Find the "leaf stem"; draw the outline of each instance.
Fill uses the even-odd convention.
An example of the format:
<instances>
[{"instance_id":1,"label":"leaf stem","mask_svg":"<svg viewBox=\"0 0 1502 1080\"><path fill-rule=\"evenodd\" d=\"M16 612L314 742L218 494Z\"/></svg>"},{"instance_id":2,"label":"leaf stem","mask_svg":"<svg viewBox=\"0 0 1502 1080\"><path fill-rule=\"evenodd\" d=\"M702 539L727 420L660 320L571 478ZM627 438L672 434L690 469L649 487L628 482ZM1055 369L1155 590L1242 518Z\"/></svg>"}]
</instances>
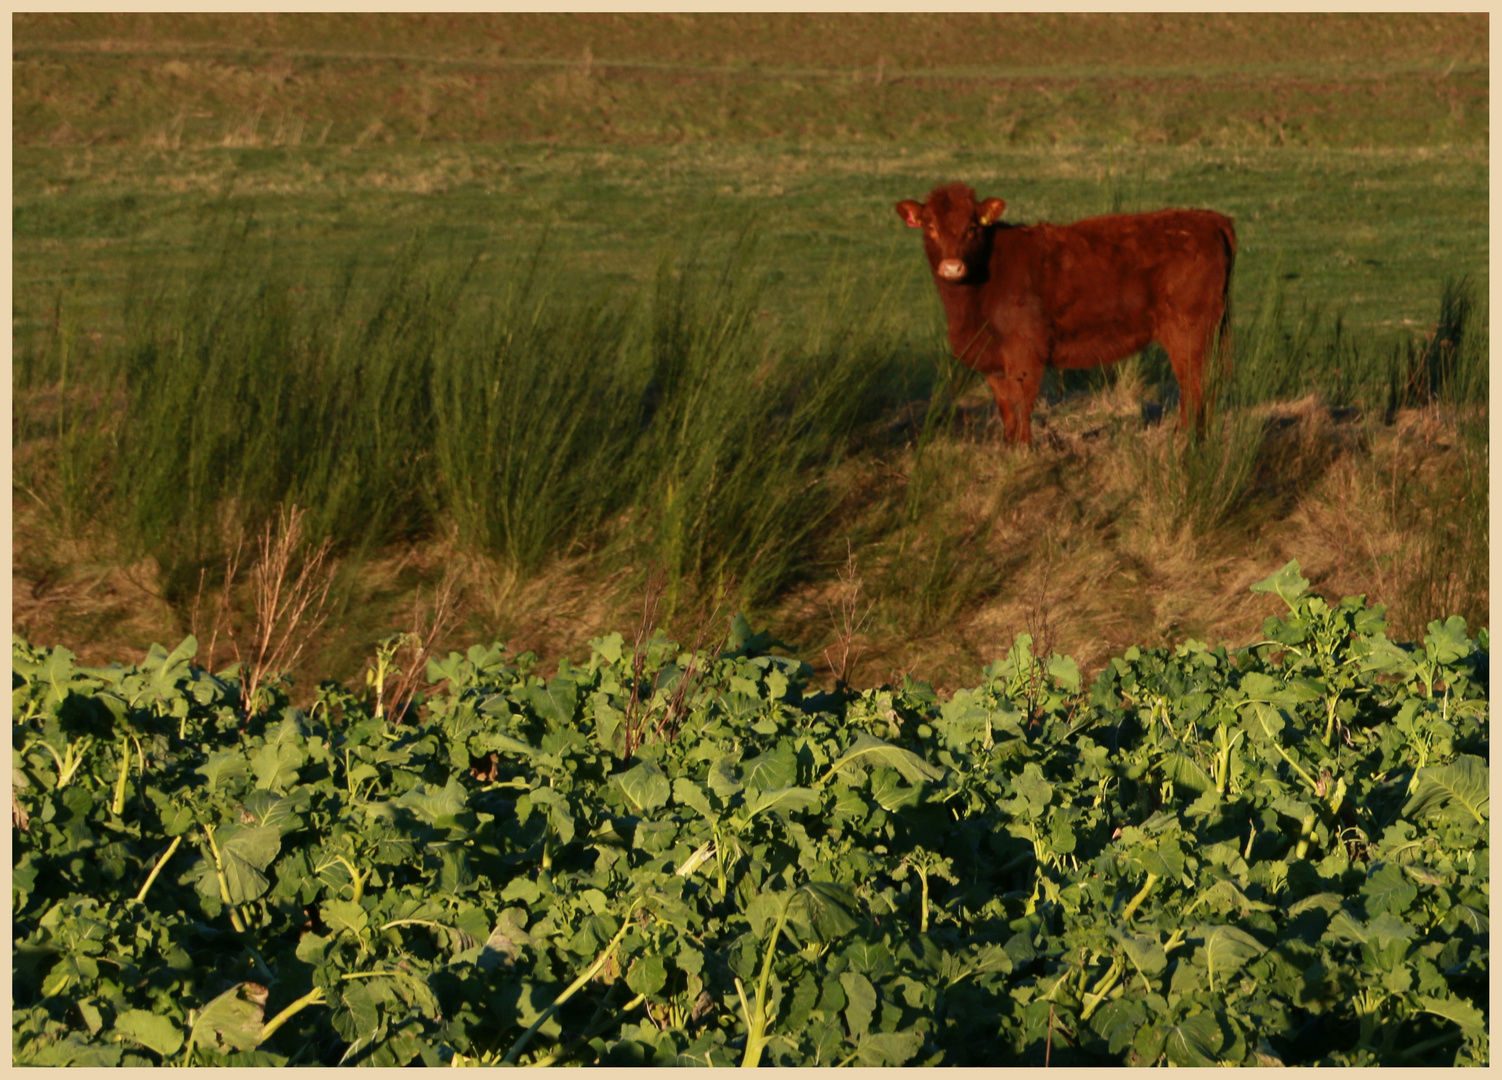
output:
<instances>
[{"instance_id":1,"label":"leaf stem","mask_svg":"<svg viewBox=\"0 0 1502 1080\"><path fill-rule=\"evenodd\" d=\"M232 926L238 933L244 933L245 927L234 904L230 898L227 877L224 871L220 852L214 839L211 825L204 824L202 828L210 847L214 862L216 875L221 899L229 912Z\"/></svg>"},{"instance_id":2,"label":"leaf stem","mask_svg":"<svg viewBox=\"0 0 1502 1080\"><path fill-rule=\"evenodd\" d=\"M597 1019L569 1046L556 1049L537 1061L529 1063L526 1067L549 1067L574 1053L590 1039L609 1028L621 1014L629 1013L646 1001L646 994L640 994L626 1003L613 1015L602 1020Z\"/></svg>"},{"instance_id":3,"label":"leaf stem","mask_svg":"<svg viewBox=\"0 0 1502 1080\"><path fill-rule=\"evenodd\" d=\"M175 837L167 850L157 861L150 872L144 884L134 898L135 902L140 903L144 902L147 893L163 867L176 851L182 840L182 835Z\"/></svg>"},{"instance_id":4,"label":"leaf stem","mask_svg":"<svg viewBox=\"0 0 1502 1080\"><path fill-rule=\"evenodd\" d=\"M768 995L767 991L777 947L786 924L793 900L798 895L794 891L784 904L776 925L768 941L758 982L754 1011L749 1020L746 1048L741 1065L748 1068L757 1067L764 1046L767 1041L764 1034L767 1020L765 1013ZM742 1004L744 1009L746 1001L742 993Z\"/></svg>"},{"instance_id":5,"label":"leaf stem","mask_svg":"<svg viewBox=\"0 0 1502 1080\"><path fill-rule=\"evenodd\" d=\"M1085 999L1083 1008L1080 1015L1081 1022L1087 1020L1101 1003L1106 1000L1107 996L1125 971L1118 958L1113 963L1094 990L1084 995Z\"/></svg>"},{"instance_id":6,"label":"leaf stem","mask_svg":"<svg viewBox=\"0 0 1502 1080\"><path fill-rule=\"evenodd\" d=\"M1461 1029L1453 1029L1443 1034L1421 1042L1407 1049L1400 1052L1399 1056L1405 1060L1418 1057L1447 1043L1463 1037L1464 1033Z\"/></svg>"},{"instance_id":7,"label":"leaf stem","mask_svg":"<svg viewBox=\"0 0 1502 1080\"><path fill-rule=\"evenodd\" d=\"M1123 911L1121 918L1122 923L1128 921L1148 895L1159 879L1159 875L1148 871L1145 883L1134 896Z\"/></svg>"},{"instance_id":8,"label":"leaf stem","mask_svg":"<svg viewBox=\"0 0 1502 1080\"><path fill-rule=\"evenodd\" d=\"M1295 850L1295 858L1302 860L1307 856L1311 836L1318 816L1312 812L1302 817L1300 837Z\"/></svg>"},{"instance_id":9,"label":"leaf stem","mask_svg":"<svg viewBox=\"0 0 1502 1080\"><path fill-rule=\"evenodd\" d=\"M117 816L122 815L124 807L125 791L130 765L130 742L122 740L121 757L120 766L111 804L111 812Z\"/></svg>"},{"instance_id":10,"label":"leaf stem","mask_svg":"<svg viewBox=\"0 0 1502 1080\"><path fill-rule=\"evenodd\" d=\"M539 1028L564 1004L600 971L614 952L631 926L631 916L640 902L639 898L632 901L623 917L621 927L590 967L570 984L522 1035L503 1058L503 1063L512 1063Z\"/></svg>"},{"instance_id":11,"label":"leaf stem","mask_svg":"<svg viewBox=\"0 0 1502 1080\"><path fill-rule=\"evenodd\" d=\"M316 986L312 991L288 1005L263 1027L257 1047L269 1040L281 1026L305 1008L325 1003L324 990Z\"/></svg>"}]
</instances>

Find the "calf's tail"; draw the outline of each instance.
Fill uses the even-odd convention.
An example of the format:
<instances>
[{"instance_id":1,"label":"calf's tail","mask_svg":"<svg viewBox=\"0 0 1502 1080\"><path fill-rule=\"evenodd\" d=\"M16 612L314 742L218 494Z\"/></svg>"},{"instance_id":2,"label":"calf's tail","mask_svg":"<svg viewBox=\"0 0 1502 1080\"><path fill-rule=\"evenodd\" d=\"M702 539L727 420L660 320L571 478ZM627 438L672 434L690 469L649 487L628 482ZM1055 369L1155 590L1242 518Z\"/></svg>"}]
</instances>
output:
<instances>
[{"instance_id":1,"label":"calf's tail","mask_svg":"<svg viewBox=\"0 0 1502 1080\"><path fill-rule=\"evenodd\" d=\"M1232 354L1232 283L1236 253L1236 239L1233 221L1228 218L1223 221L1220 233L1225 263L1223 290L1223 312L1215 333L1216 377L1221 380L1228 378L1231 370Z\"/></svg>"}]
</instances>

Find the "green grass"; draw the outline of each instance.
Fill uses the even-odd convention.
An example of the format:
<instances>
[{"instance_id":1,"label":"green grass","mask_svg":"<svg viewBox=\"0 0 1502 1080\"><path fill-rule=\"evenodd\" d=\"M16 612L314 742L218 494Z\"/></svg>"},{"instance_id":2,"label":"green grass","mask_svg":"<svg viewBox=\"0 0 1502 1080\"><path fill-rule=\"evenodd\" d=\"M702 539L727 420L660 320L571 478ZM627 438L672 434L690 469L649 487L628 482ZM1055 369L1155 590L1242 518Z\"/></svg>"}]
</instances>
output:
<instances>
[{"instance_id":1,"label":"green grass","mask_svg":"<svg viewBox=\"0 0 1502 1080\"><path fill-rule=\"evenodd\" d=\"M817 313L792 335L765 324L759 299L769 270L746 232L726 259L693 250L663 259L653 283L604 292L588 307L557 285L563 274L546 247L517 263L499 295L473 289L474 254L410 243L380 270L352 263L334 277L294 279L283 270L279 246L251 244L244 224L220 225L200 267L179 279L151 281L126 294L124 339L100 342L87 367L125 400L119 416L75 407L39 420L28 401L17 418L22 440L56 435L57 513L68 529L100 525L123 536L130 557L157 559L169 601L184 605L248 532L258 532L283 504L305 507L307 532L347 553L449 535L528 574L561 556L614 544L618 558L650 561L665 570L671 589L728 590L743 604L764 603L808 571L811 545L839 497L822 481L840 461L853 428L876 418L917 361L905 353L884 300L835 279ZM61 328L24 355L18 374L31 385L63 384L75 334ZM22 463L20 482L40 489L34 454Z\"/></svg>"},{"instance_id":2,"label":"green grass","mask_svg":"<svg viewBox=\"0 0 1502 1080\"><path fill-rule=\"evenodd\" d=\"M710 143L678 151L643 148L603 150L486 147L276 151L188 151L166 157L107 147L91 151L22 148L17 154L13 221L16 327L21 335L41 324L59 294L72 290L91 328L115 329L114 299L135 267L183 267L207 206L228 201L277 238L285 264L313 274L330 271L358 252L368 259L396 251L418 225L438 244L484 245L494 254L477 268L476 287L496 289L512 253L535 250L544 235L556 262L571 269L563 284L581 294L653 275L661 247L709 228L730 235L748 221L761 228L764 254L783 274L766 301L779 320L798 320L836 266L881 289L899 285L916 318L939 317L916 244L891 209L900 197L922 197L936 182L957 177L1006 199L1011 221L1068 220L1110 210L1178 204L1215 207L1238 220L1238 281L1259 291L1282 281L1289 301L1340 311L1353 330L1427 327L1439 280L1467 273L1486 287L1487 166L1484 150L1376 151L1301 149L1020 150L999 154L952 150L878 152L851 147L725 147ZM163 189L169 183L193 185L181 194Z\"/></svg>"}]
</instances>

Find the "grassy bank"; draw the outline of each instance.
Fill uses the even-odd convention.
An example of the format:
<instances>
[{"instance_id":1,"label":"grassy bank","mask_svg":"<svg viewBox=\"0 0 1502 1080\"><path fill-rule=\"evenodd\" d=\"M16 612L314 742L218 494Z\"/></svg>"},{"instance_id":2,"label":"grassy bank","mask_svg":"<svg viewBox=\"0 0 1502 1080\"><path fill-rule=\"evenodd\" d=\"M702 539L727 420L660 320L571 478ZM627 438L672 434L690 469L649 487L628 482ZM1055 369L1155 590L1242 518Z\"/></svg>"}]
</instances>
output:
<instances>
[{"instance_id":1,"label":"grassy bank","mask_svg":"<svg viewBox=\"0 0 1502 1080\"><path fill-rule=\"evenodd\" d=\"M715 609L742 606L832 677L879 679L913 668L956 686L1024 630L1089 664L1131 643L1236 634L1252 612L1245 586L1295 556L1327 594L1368 592L1411 634L1442 609L1479 623L1486 609L1485 311L1488 178L1485 19L1462 17L476 17L17 16L13 195L15 622L34 638L108 656L192 629L208 642L228 564L241 552L229 615L248 621L254 537L295 504L312 551L327 540L336 578L311 668L349 679L395 627L435 634L440 593L452 632L560 654L644 611L690 641ZM1217 430L1191 445L1155 424L1176 390L1156 349L1115 369L1051 380L1038 450L1014 455L998 445L985 396L951 367L929 273L891 205L957 176L1006 199L1011 220L1055 220L1168 205L1209 205L1237 218L1236 368Z\"/></svg>"}]
</instances>

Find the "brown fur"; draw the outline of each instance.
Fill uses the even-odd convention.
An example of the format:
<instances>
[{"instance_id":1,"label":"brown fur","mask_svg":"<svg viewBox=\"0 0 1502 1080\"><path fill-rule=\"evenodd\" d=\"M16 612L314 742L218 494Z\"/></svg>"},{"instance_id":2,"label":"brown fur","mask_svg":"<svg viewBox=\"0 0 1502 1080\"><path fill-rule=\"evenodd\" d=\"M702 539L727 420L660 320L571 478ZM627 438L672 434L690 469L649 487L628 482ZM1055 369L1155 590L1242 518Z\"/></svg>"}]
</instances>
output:
<instances>
[{"instance_id":1,"label":"brown fur","mask_svg":"<svg viewBox=\"0 0 1502 1080\"><path fill-rule=\"evenodd\" d=\"M1219 332L1224 356L1229 322L1229 294L1236 244L1232 219L1212 211L1176 209L1090 218L1068 225L1015 226L997 222L1006 204L997 198L977 202L972 188L956 183L934 188L925 204L906 199L895 208L910 226L924 229L924 246L946 311L950 344L957 358L988 378L1009 442L1031 443L1030 419L1045 367L1088 368L1116 363L1156 340L1167 353L1180 387L1180 425L1203 418L1205 360Z\"/></svg>"}]
</instances>

